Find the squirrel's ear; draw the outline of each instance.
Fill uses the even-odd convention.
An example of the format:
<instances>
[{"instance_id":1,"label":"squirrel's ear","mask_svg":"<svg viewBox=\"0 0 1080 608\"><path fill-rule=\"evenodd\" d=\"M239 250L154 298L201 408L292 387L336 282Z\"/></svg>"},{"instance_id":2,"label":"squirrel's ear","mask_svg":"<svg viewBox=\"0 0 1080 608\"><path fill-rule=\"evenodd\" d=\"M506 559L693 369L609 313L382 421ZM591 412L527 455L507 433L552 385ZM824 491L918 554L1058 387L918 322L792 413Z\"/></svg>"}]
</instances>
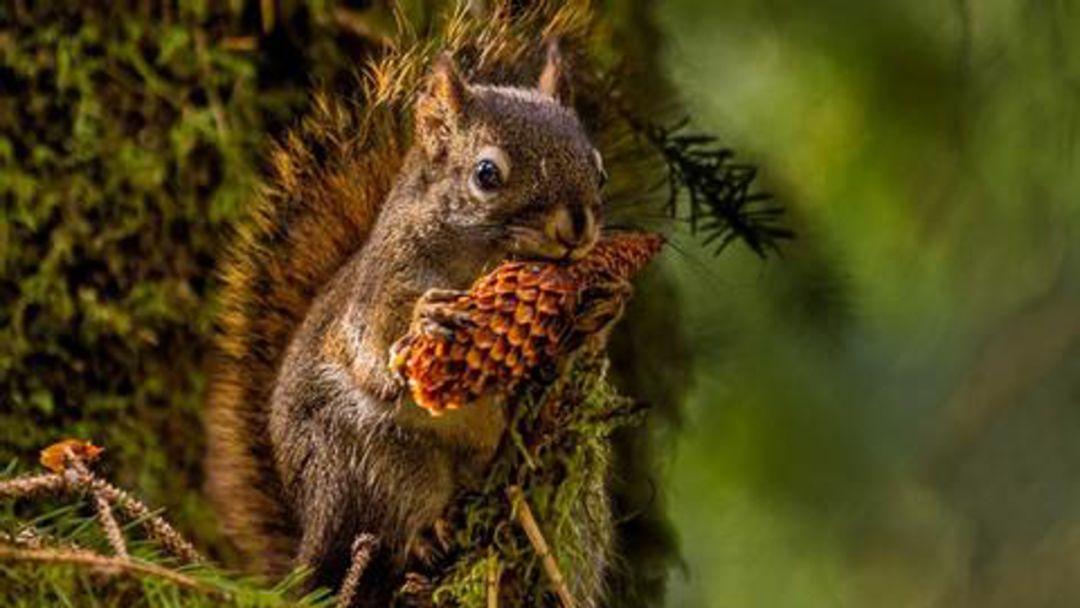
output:
<instances>
[{"instance_id":1,"label":"squirrel's ear","mask_svg":"<svg viewBox=\"0 0 1080 608\"><path fill-rule=\"evenodd\" d=\"M565 106L572 106L572 91L569 74L559 48L557 41L553 41L548 44L546 63L539 78L537 87L539 91L551 97Z\"/></svg>"},{"instance_id":2,"label":"squirrel's ear","mask_svg":"<svg viewBox=\"0 0 1080 608\"><path fill-rule=\"evenodd\" d=\"M414 129L417 140L425 146L430 153L436 153L441 149L442 145L457 128L469 96L468 86L462 78L449 54L444 53L436 59L427 82L416 103Z\"/></svg>"}]
</instances>

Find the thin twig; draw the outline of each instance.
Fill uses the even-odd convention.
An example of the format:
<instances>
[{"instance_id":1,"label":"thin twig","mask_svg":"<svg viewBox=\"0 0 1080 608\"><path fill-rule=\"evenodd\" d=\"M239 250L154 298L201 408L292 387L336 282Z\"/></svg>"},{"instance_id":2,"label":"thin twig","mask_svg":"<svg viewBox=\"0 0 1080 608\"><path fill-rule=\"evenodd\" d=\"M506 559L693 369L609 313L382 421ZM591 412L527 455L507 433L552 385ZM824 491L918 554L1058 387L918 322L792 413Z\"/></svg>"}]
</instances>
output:
<instances>
[{"instance_id":1,"label":"thin twig","mask_svg":"<svg viewBox=\"0 0 1080 608\"><path fill-rule=\"evenodd\" d=\"M370 562L373 553L377 545L377 538L370 534L363 533L358 535L354 541L351 551L352 561L349 569L339 591L337 601L337 608L349 608L353 603L363 574Z\"/></svg>"},{"instance_id":2,"label":"thin twig","mask_svg":"<svg viewBox=\"0 0 1080 608\"><path fill-rule=\"evenodd\" d=\"M489 559L486 584L487 608L498 608L499 604L499 582L501 575L501 569L497 556L493 552Z\"/></svg>"},{"instance_id":3,"label":"thin twig","mask_svg":"<svg viewBox=\"0 0 1080 608\"><path fill-rule=\"evenodd\" d=\"M63 449L64 478L69 488L75 490L82 489L87 491L93 496L101 521L111 545L121 555L127 555L121 534L109 507L115 506L132 518L140 521L149 535L159 542L172 554L190 563L204 561L201 555L169 524L162 518L153 514L147 506L126 492L97 477L89 468L88 463L100 453L100 449L88 443L69 440L49 447L46 451L58 448Z\"/></svg>"},{"instance_id":4,"label":"thin twig","mask_svg":"<svg viewBox=\"0 0 1080 608\"><path fill-rule=\"evenodd\" d=\"M108 500L99 491L92 491L92 498L99 522L111 547L117 556L124 558L129 556L122 532L113 514ZM85 462L74 451L69 449L66 453L66 464L78 474L79 478L86 479L93 479L93 475Z\"/></svg>"},{"instance_id":5,"label":"thin twig","mask_svg":"<svg viewBox=\"0 0 1080 608\"><path fill-rule=\"evenodd\" d=\"M61 475L54 473L19 477L0 482L0 499L29 498L44 494L59 493L65 490L67 484Z\"/></svg>"},{"instance_id":6,"label":"thin twig","mask_svg":"<svg viewBox=\"0 0 1080 608\"><path fill-rule=\"evenodd\" d=\"M92 568L107 574L122 572L139 577L154 577L169 581L179 586L217 596L226 595L219 590L214 589L188 576L167 568L123 557L104 556L88 550L71 548L55 549L21 549L0 545L0 561L23 561L47 563L80 565Z\"/></svg>"},{"instance_id":7,"label":"thin twig","mask_svg":"<svg viewBox=\"0 0 1080 608\"><path fill-rule=\"evenodd\" d=\"M117 556L125 558L129 556L123 535L110 507L109 503L99 494L94 494L93 499L95 508L106 537L111 547Z\"/></svg>"},{"instance_id":8,"label":"thin twig","mask_svg":"<svg viewBox=\"0 0 1080 608\"><path fill-rule=\"evenodd\" d=\"M96 494L100 493L106 500L132 518L140 521L144 528L150 536L162 544L169 552L187 562L191 563L205 561L204 557L177 531L160 516L154 515L146 505L126 492L99 478L91 477L88 484L90 490Z\"/></svg>"},{"instance_id":9,"label":"thin twig","mask_svg":"<svg viewBox=\"0 0 1080 608\"><path fill-rule=\"evenodd\" d=\"M506 491L513 507L513 511L537 554L541 559L544 570L556 592L563 608L573 608L575 603L570 593L566 582L549 548L520 486L510 485Z\"/></svg>"}]
</instances>

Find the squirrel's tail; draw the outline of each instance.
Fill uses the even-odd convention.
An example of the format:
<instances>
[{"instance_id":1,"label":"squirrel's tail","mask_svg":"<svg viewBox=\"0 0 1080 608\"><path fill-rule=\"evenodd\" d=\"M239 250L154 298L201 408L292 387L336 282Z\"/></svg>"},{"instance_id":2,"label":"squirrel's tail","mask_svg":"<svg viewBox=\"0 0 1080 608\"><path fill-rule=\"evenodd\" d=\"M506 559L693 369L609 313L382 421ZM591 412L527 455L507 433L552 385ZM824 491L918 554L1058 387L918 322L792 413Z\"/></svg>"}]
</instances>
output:
<instances>
[{"instance_id":1,"label":"squirrel's tail","mask_svg":"<svg viewBox=\"0 0 1080 608\"><path fill-rule=\"evenodd\" d=\"M316 96L312 113L275 148L268 177L255 198L248 220L240 225L223 269L219 348L211 371L205 425L208 433L207 488L227 535L235 542L252 570L278 574L288 570L296 543L293 515L284 508L268 435L269 402L276 371L292 333L299 326L314 298L343 263L362 246L394 179L408 145L408 118L413 98L435 53L448 51L457 58L464 72L474 81L508 83L532 80L543 61L543 41L557 38L568 56L579 55L590 34L592 19L587 2L539 2L524 10L507 0L482 17L463 7L446 16L435 34L402 42L364 70L356 99L343 100L327 95Z\"/></svg>"},{"instance_id":2,"label":"squirrel's tail","mask_svg":"<svg viewBox=\"0 0 1080 608\"><path fill-rule=\"evenodd\" d=\"M294 546L292 515L283 510L268 437L268 409L275 373L292 331L298 327L320 286L326 283L351 252L362 246L392 179L400 157L400 139L386 132L359 139L369 114L328 97L318 97L312 114L274 150L269 178L257 194L248 220L240 226L222 273L223 285L217 357L211 373L206 418L208 438L207 489L226 531L258 571L281 572L288 568ZM387 124L368 126L368 130L386 129Z\"/></svg>"}]
</instances>

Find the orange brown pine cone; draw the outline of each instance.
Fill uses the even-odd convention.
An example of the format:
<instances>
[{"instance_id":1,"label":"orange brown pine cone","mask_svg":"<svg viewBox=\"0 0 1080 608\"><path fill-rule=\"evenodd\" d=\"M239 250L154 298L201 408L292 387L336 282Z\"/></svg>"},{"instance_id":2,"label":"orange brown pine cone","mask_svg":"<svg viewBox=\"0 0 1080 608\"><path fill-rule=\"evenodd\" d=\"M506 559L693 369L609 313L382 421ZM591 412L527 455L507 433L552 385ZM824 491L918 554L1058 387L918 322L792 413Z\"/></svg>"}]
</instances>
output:
<instances>
[{"instance_id":1,"label":"orange brown pine cone","mask_svg":"<svg viewBox=\"0 0 1080 608\"><path fill-rule=\"evenodd\" d=\"M601 331L617 318L629 294L628 282L660 249L664 240L656 234L624 232L605 235L587 256L571 264L547 261L509 261L478 279L465 294L451 292L439 305L439 323L421 315L415 319L405 337L395 345L390 367L406 378L415 403L435 414L467 405L486 395L504 395L513 392L521 382L554 366L588 337Z\"/></svg>"}]
</instances>

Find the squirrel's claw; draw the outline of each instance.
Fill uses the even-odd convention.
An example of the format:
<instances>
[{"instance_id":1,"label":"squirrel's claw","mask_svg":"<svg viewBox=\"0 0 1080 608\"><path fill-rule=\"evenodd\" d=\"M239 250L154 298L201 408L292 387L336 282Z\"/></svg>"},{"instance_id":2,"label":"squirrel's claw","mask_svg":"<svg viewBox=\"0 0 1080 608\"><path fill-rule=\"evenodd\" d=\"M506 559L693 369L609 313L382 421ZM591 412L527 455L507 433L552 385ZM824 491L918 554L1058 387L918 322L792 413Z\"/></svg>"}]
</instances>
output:
<instances>
[{"instance_id":1,"label":"squirrel's claw","mask_svg":"<svg viewBox=\"0 0 1080 608\"><path fill-rule=\"evenodd\" d=\"M395 402L402 394L406 386L406 381L397 373L392 371L389 373L383 372L376 374L372 374L372 378L369 381L368 387L371 392L381 400L387 402Z\"/></svg>"},{"instance_id":2,"label":"squirrel's claw","mask_svg":"<svg viewBox=\"0 0 1080 608\"><path fill-rule=\"evenodd\" d=\"M409 350L415 338L412 333L408 333L393 343L390 348L388 358L388 368L392 377L403 385L408 381L405 374Z\"/></svg>"},{"instance_id":3,"label":"squirrel's claw","mask_svg":"<svg viewBox=\"0 0 1080 608\"><path fill-rule=\"evenodd\" d=\"M393 381L403 388L407 382L405 374L409 350L417 334L452 336L455 330L471 326L472 322L466 312L456 309L454 305L460 297L464 296L466 292L436 288L427 290L417 301L413 310L413 317L409 332L391 345L388 355L388 368Z\"/></svg>"},{"instance_id":4,"label":"squirrel's claw","mask_svg":"<svg viewBox=\"0 0 1080 608\"><path fill-rule=\"evenodd\" d=\"M437 518L427 529L416 534L408 543L406 547L407 553L423 570L433 570L439 562L448 555L452 547L452 530L448 521L442 518Z\"/></svg>"},{"instance_id":5,"label":"squirrel's claw","mask_svg":"<svg viewBox=\"0 0 1080 608\"><path fill-rule=\"evenodd\" d=\"M432 605L432 600L433 586L429 578L417 572L410 572L406 574L404 583L398 591L398 597L405 606L420 608L425 608Z\"/></svg>"},{"instance_id":6,"label":"squirrel's claw","mask_svg":"<svg viewBox=\"0 0 1080 608\"><path fill-rule=\"evenodd\" d=\"M409 556L424 569L432 569L439 561L443 556L441 549L435 545L436 543L422 535L417 535L408 545L407 551Z\"/></svg>"},{"instance_id":7,"label":"squirrel's claw","mask_svg":"<svg viewBox=\"0 0 1080 608\"><path fill-rule=\"evenodd\" d=\"M452 545L453 535L453 531L448 521L440 517L435 520L432 525L432 534L443 552L448 552Z\"/></svg>"},{"instance_id":8,"label":"squirrel's claw","mask_svg":"<svg viewBox=\"0 0 1080 608\"><path fill-rule=\"evenodd\" d=\"M456 301L463 296L467 296L467 292L461 290L457 290L437 288L430 288L418 299L418 304L443 303L448 303Z\"/></svg>"},{"instance_id":9,"label":"squirrel's claw","mask_svg":"<svg viewBox=\"0 0 1080 608\"><path fill-rule=\"evenodd\" d=\"M455 306L460 298L467 295L466 292L442 289L430 289L419 298L415 306L413 315L414 323L425 333L441 333L445 335L452 335L453 331L460 328L472 327L473 323L467 312L462 310Z\"/></svg>"}]
</instances>

